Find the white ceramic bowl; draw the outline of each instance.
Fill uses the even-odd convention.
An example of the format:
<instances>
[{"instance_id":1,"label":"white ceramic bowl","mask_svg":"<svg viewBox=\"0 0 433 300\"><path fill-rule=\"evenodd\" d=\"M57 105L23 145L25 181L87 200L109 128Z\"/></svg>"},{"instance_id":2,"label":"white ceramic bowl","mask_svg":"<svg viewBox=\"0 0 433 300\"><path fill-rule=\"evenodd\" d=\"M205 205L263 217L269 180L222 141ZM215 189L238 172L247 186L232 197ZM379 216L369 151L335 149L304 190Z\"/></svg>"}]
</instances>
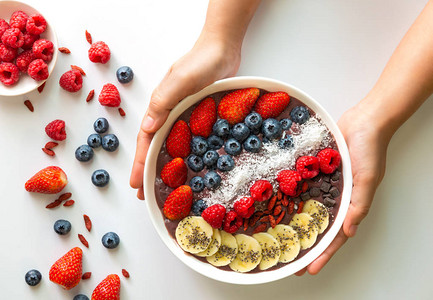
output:
<instances>
[{"instance_id":1,"label":"white ceramic bowl","mask_svg":"<svg viewBox=\"0 0 433 300\"><path fill-rule=\"evenodd\" d=\"M332 118L319 103L300 90L286 83L270 79L258 77L236 77L218 81L195 94L184 99L173 109L164 125L154 136L147 155L144 176L145 201L153 224L164 243L181 261L196 271L210 278L224 282L236 284L256 284L274 281L291 275L307 266L325 250L336 236L342 224L349 206L352 186L352 177L349 153L343 136ZM320 116L335 138L342 158L344 185L340 206L337 216L329 230L317 244L304 256L275 270L255 273L239 273L221 270L207 263L200 261L182 250L174 239L168 233L160 210L156 202L154 190L157 157L170 129L180 114L206 96L221 91L246 88L255 87L270 91L284 91L303 102Z\"/></svg>"},{"instance_id":2,"label":"white ceramic bowl","mask_svg":"<svg viewBox=\"0 0 433 300\"><path fill-rule=\"evenodd\" d=\"M54 47L54 51L52 60L48 64L49 75L51 74L56 64L58 53L58 42L56 34L52 25L48 20L45 15L27 4L17 1L0 1L0 18L5 19L8 23L12 14L12 13L18 10L22 10L29 15L37 13L43 15L47 22L47 28L45 32L41 34L41 38L44 38L49 40L53 43ZM25 94L30 92L34 90L44 83L47 80L41 81L36 81L26 74L20 74L20 78L18 82L11 86L6 86L0 83L0 96L15 96Z\"/></svg>"}]
</instances>

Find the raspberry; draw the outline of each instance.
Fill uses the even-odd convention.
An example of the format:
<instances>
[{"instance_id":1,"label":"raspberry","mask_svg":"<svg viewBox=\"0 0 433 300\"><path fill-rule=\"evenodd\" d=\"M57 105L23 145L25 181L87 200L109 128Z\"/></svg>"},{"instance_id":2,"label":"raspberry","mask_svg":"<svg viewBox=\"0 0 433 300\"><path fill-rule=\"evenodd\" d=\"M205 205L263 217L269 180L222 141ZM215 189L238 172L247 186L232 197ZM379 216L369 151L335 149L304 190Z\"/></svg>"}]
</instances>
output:
<instances>
[{"instance_id":1,"label":"raspberry","mask_svg":"<svg viewBox=\"0 0 433 300\"><path fill-rule=\"evenodd\" d=\"M33 49L32 48L33 44L35 41L40 39L40 37L41 36L37 35L30 34L26 32L23 36L24 40L24 42L21 48L25 50Z\"/></svg>"},{"instance_id":2,"label":"raspberry","mask_svg":"<svg viewBox=\"0 0 433 300\"><path fill-rule=\"evenodd\" d=\"M19 48L24 44L24 40L23 33L17 28L8 28L4 33L1 38L1 39L4 44L13 48Z\"/></svg>"},{"instance_id":3,"label":"raspberry","mask_svg":"<svg viewBox=\"0 0 433 300\"><path fill-rule=\"evenodd\" d=\"M280 190L285 194L292 197L296 196L300 190L300 184L299 184L302 179L301 175L298 172L290 170L281 170L277 175L277 179L276 179L279 183Z\"/></svg>"},{"instance_id":4,"label":"raspberry","mask_svg":"<svg viewBox=\"0 0 433 300\"><path fill-rule=\"evenodd\" d=\"M214 228L220 228L222 225L226 211L225 207L220 204L215 204L207 208L202 212L202 216L204 220L208 223Z\"/></svg>"},{"instance_id":5,"label":"raspberry","mask_svg":"<svg viewBox=\"0 0 433 300\"><path fill-rule=\"evenodd\" d=\"M33 51L35 57L38 58L43 59L43 60L48 62L52 59L54 51L54 47L52 42L48 40L44 39L40 39L36 41L35 41L32 47L32 51Z\"/></svg>"},{"instance_id":6,"label":"raspberry","mask_svg":"<svg viewBox=\"0 0 433 300\"><path fill-rule=\"evenodd\" d=\"M26 26L26 30L28 33L37 35L42 33L46 30L47 24L47 23L45 19L42 15L38 14L34 14L29 17Z\"/></svg>"},{"instance_id":7,"label":"raspberry","mask_svg":"<svg viewBox=\"0 0 433 300\"><path fill-rule=\"evenodd\" d=\"M10 26L4 19L0 19L0 38L6 30L10 28Z\"/></svg>"},{"instance_id":8,"label":"raspberry","mask_svg":"<svg viewBox=\"0 0 433 300\"><path fill-rule=\"evenodd\" d=\"M37 81L39 81L47 79L49 75L48 68L47 64L41 59L36 59L32 61L31 61L29 65L28 66L27 72L30 77Z\"/></svg>"},{"instance_id":9,"label":"raspberry","mask_svg":"<svg viewBox=\"0 0 433 300\"><path fill-rule=\"evenodd\" d=\"M268 200L271 196L273 192L273 188L270 182L266 180L258 180L251 186L250 191L251 196L254 201L258 201L259 202Z\"/></svg>"},{"instance_id":10,"label":"raspberry","mask_svg":"<svg viewBox=\"0 0 433 300\"><path fill-rule=\"evenodd\" d=\"M28 19L28 15L25 12L21 11L15 11L11 16L9 23L11 28L18 28L21 32L25 31L26 25Z\"/></svg>"},{"instance_id":11,"label":"raspberry","mask_svg":"<svg viewBox=\"0 0 433 300\"><path fill-rule=\"evenodd\" d=\"M3 44L0 44L0 61L7 62L12 62L16 57L18 53L18 50L15 48L10 47Z\"/></svg>"},{"instance_id":12,"label":"raspberry","mask_svg":"<svg viewBox=\"0 0 433 300\"><path fill-rule=\"evenodd\" d=\"M20 71L26 73L27 73L28 67L31 61L32 62L34 59L33 52L30 50L26 50L19 54L16 60L16 64Z\"/></svg>"},{"instance_id":13,"label":"raspberry","mask_svg":"<svg viewBox=\"0 0 433 300\"><path fill-rule=\"evenodd\" d=\"M111 107L117 107L120 105L121 101L120 95L116 87L112 84L109 83L104 85L98 99L101 105Z\"/></svg>"},{"instance_id":14,"label":"raspberry","mask_svg":"<svg viewBox=\"0 0 433 300\"><path fill-rule=\"evenodd\" d=\"M5 63L0 63L0 81L5 85L12 85L19 81L19 70L17 66L12 63L8 62L3 62Z\"/></svg>"},{"instance_id":15,"label":"raspberry","mask_svg":"<svg viewBox=\"0 0 433 300\"><path fill-rule=\"evenodd\" d=\"M66 139L65 122L62 120L56 119L48 124L45 128L45 131L48 136L53 139L59 141L65 140Z\"/></svg>"},{"instance_id":16,"label":"raspberry","mask_svg":"<svg viewBox=\"0 0 433 300\"><path fill-rule=\"evenodd\" d=\"M89 60L95 63L100 63L104 64L108 62L110 58L111 54L110 50L108 46L108 45L101 41L99 41L92 44L91 45L89 50L88 51Z\"/></svg>"},{"instance_id":17,"label":"raspberry","mask_svg":"<svg viewBox=\"0 0 433 300\"><path fill-rule=\"evenodd\" d=\"M77 70L73 69L64 73L60 78L59 83L62 88L67 91L72 92L76 92L80 90L82 86L83 79L81 73Z\"/></svg>"},{"instance_id":18,"label":"raspberry","mask_svg":"<svg viewBox=\"0 0 433 300\"><path fill-rule=\"evenodd\" d=\"M255 211L254 202L253 198L249 197L243 197L235 202L233 206L234 211L238 214L237 215L243 218L249 218L254 212Z\"/></svg>"},{"instance_id":19,"label":"raspberry","mask_svg":"<svg viewBox=\"0 0 433 300\"><path fill-rule=\"evenodd\" d=\"M338 151L335 150L330 148L328 148L321 150L317 155L317 157L319 161L320 167L320 171L326 174L330 174L334 172L339 166L341 162L341 157Z\"/></svg>"},{"instance_id":20,"label":"raspberry","mask_svg":"<svg viewBox=\"0 0 433 300\"><path fill-rule=\"evenodd\" d=\"M242 217L241 217L234 211L229 211L226 215L224 219L223 226L223 230L227 232L228 233L233 233L235 232L242 226L243 222Z\"/></svg>"},{"instance_id":21,"label":"raspberry","mask_svg":"<svg viewBox=\"0 0 433 300\"><path fill-rule=\"evenodd\" d=\"M296 169L299 173L303 179L309 179L314 177L318 175L320 170L319 161L316 157L312 156L303 156L299 158L298 158L296 162Z\"/></svg>"}]
</instances>

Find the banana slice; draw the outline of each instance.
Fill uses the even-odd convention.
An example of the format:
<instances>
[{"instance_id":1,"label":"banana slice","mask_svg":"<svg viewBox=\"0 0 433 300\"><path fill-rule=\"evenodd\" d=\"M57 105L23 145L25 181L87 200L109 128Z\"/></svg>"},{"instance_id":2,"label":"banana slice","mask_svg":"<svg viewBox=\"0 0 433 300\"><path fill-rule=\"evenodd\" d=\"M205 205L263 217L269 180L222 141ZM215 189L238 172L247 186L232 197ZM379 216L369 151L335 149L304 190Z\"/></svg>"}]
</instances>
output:
<instances>
[{"instance_id":1,"label":"banana slice","mask_svg":"<svg viewBox=\"0 0 433 300\"><path fill-rule=\"evenodd\" d=\"M268 269L278 263L281 253L279 242L270 234L263 232L260 233L256 233L251 236L256 239L259 243L262 249L262 258L259 264L259 269L264 270Z\"/></svg>"},{"instance_id":2,"label":"banana slice","mask_svg":"<svg viewBox=\"0 0 433 300\"><path fill-rule=\"evenodd\" d=\"M327 208L321 203L315 200L309 200L304 203L304 206L302 212L307 213L313 217L317 224L319 229L318 233L320 234L323 233L328 226L329 222L329 214Z\"/></svg>"},{"instance_id":3,"label":"banana slice","mask_svg":"<svg viewBox=\"0 0 433 300\"><path fill-rule=\"evenodd\" d=\"M231 234L224 231L220 231L221 239L221 244L217 252L213 255L206 257L207 261L214 266L225 266L231 263L235 258L237 254L238 250L238 246L235 237Z\"/></svg>"},{"instance_id":4,"label":"banana slice","mask_svg":"<svg viewBox=\"0 0 433 300\"><path fill-rule=\"evenodd\" d=\"M201 257L210 256L214 255L218 250L221 244L221 235L219 230L214 228L213 227L213 231L212 240L209 246L206 250L195 254L196 255Z\"/></svg>"},{"instance_id":5,"label":"banana slice","mask_svg":"<svg viewBox=\"0 0 433 300\"><path fill-rule=\"evenodd\" d=\"M213 233L213 229L202 217L194 216L188 216L179 222L175 233L176 239L179 245L184 251L192 253L198 253L206 250L209 246L212 240Z\"/></svg>"},{"instance_id":6,"label":"banana slice","mask_svg":"<svg viewBox=\"0 0 433 300\"><path fill-rule=\"evenodd\" d=\"M238 251L235 259L229 264L230 268L234 271L243 273L248 272L252 270L260 263L262 256L262 249L258 241L252 237L244 234L236 234L235 237L238 247Z\"/></svg>"},{"instance_id":7,"label":"banana slice","mask_svg":"<svg viewBox=\"0 0 433 300\"><path fill-rule=\"evenodd\" d=\"M306 213L298 213L300 214L295 214L289 224L298 234L301 246L301 250L307 249L311 247L316 241L318 234L319 229L313 217Z\"/></svg>"},{"instance_id":8,"label":"banana slice","mask_svg":"<svg viewBox=\"0 0 433 300\"><path fill-rule=\"evenodd\" d=\"M287 263L295 259L298 255L301 247L297 232L290 226L288 225L279 224L273 228L270 227L267 232L271 235L279 242L281 254L279 258L279 262Z\"/></svg>"}]
</instances>

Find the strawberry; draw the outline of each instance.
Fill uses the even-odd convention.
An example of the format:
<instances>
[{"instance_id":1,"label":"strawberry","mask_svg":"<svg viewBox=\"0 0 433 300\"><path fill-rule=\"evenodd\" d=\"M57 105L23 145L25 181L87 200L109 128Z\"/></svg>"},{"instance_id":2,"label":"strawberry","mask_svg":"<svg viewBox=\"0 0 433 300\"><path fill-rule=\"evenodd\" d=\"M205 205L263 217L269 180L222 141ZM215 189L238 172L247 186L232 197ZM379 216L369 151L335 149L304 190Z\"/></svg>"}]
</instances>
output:
<instances>
[{"instance_id":1,"label":"strawberry","mask_svg":"<svg viewBox=\"0 0 433 300\"><path fill-rule=\"evenodd\" d=\"M92 295L91 299L94 300L116 300L120 299L120 279L118 275L114 274L109 274L104 280L99 283L93 292Z\"/></svg>"},{"instance_id":2,"label":"strawberry","mask_svg":"<svg viewBox=\"0 0 433 300\"><path fill-rule=\"evenodd\" d=\"M179 157L184 158L190 154L191 150L190 144L192 139L190 130L186 122L182 120L178 120L174 125L171 130L166 140L166 148L169 155L173 158Z\"/></svg>"},{"instance_id":3,"label":"strawberry","mask_svg":"<svg viewBox=\"0 0 433 300\"><path fill-rule=\"evenodd\" d=\"M260 91L258 88L247 88L245 89L237 90L228 94L223 97L218 106L218 114L221 119L226 119L229 123L231 125L242 122L245 118L251 111L259 95Z\"/></svg>"},{"instance_id":4,"label":"strawberry","mask_svg":"<svg viewBox=\"0 0 433 300\"><path fill-rule=\"evenodd\" d=\"M226 214L226 208L220 204L215 204L207 208L202 212L202 216L204 220L214 228L219 228L222 226L224 218Z\"/></svg>"},{"instance_id":5,"label":"strawberry","mask_svg":"<svg viewBox=\"0 0 433 300\"><path fill-rule=\"evenodd\" d=\"M191 114L189 122L192 134L197 136L201 136L205 138L209 137L212 132L214 123L215 123L217 118L216 111L216 104L213 98L208 97L200 102L200 104L195 108Z\"/></svg>"},{"instance_id":6,"label":"strawberry","mask_svg":"<svg viewBox=\"0 0 433 300\"><path fill-rule=\"evenodd\" d=\"M170 193L167 198L164 204L163 212L166 217L171 220L178 220L183 218L187 216L190 212L192 204L193 195L190 186L186 185L182 185Z\"/></svg>"},{"instance_id":7,"label":"strawberry","mask_svg":"<svg viewBox=\"0 0 433 300\"><path fill-rule=\"evenodd\" d=\"M75 247L68 252L54 263L51 268L49 272L49 278L51 281L60 285L65 289L68 290L76 286L80 282L82 274L82 251L80 247Z\"/></svg>"},{"instance_id":8,"label":"strawberry","mask_svg":"<svg viewBox=\"0 0 433 300\"><path fill-rule=\"evenodd\" d=\"M60 192L67 184L67 177L64 171L60 167L54 166L50 166L43 169L38 172L25 183L25 188L28 192L32 192L48 194L55 194Z\"/></svg>"},{"instance_id":9,"label":"strawberry","mask_svg":"<svg viewBox=\"0 0 433 300\"><path fill-rule=\"evenodd\" d=\"M297 195L300 190L300 184L299 184L302 179L301 175L298 172L290 170L282 170L277 174L277 178L276 179L279 183L279 187L282 192L287 195L293 197Z\"/></svg>"},{"instance_id":10,"label":"strawberry","mask_svg":"<svg viewBox=\"0 0 433 300\"><path fill-rule=\"evenodd\" d=\"M164 183L168 186L172 188L176 188L186 183L187 175L187 167L185 163L182 158L176 158L165 164L161 172L161 178Z\"/></svg>"},{"instance_id":11,"label":"strawberry","mask_svg":"<svg viewBox=\"0 0 433 300\"><path fill-rule=\"evenodd\" d=\"M263 119L274 118L280 115L283 111L288 105L290 101L290 97L287 93L283 92L270 92L272 93L267 93L260 97L258 101L256 102L254 110L261 115Z\"/></svg>"}]
</instances>

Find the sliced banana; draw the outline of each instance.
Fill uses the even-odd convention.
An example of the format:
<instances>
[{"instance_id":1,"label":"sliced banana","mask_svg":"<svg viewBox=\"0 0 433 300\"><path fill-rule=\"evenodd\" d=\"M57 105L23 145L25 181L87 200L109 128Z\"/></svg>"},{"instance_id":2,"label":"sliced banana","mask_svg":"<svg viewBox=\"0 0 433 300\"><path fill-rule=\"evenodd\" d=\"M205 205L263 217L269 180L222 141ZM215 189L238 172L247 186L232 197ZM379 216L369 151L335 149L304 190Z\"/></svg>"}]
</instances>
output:
<instances>
[{"instance_id":1,"label":"sliced banana","mask_svg":"<svg viewBox=\"0 0 433 300\"><path fill-rule=\"evenodd\" d=\"M289 224L298 234L300 242L301 248L302 250L310 248L316 241L318 234L319 229L317 224L313 217L306 213L298 213L300 214L295 214Z\"/></svg>"},{"instance_id":2,"label":"sliced banana","mask_svg":"<svg viewBox=\"0 0 433 300\"><path fill-rule=\"evenodd\" d=\"M319 229L318 233L320 234L323 233L328 226L329 222L329 214L327 209L323 204L318 201L314 200L309 200L304 203L304 206L302 212L307 213L313 217L317 224Z\"/></svg>"},{"instance_id":3,"label":"sliced banana","mask_svg":"<svg viewBox=\"0 0 433 300\"><path fill-rule=\"evenodd\" d=\"M281 253L279 242L271 234L265 232L257 233L251 236L256 239L259 243L261 247L262 251L262 258L259 264L259 269L264 270L268 269L278 263Z\"/></svg>"},{"instance_id":4,"label":"sliced banana","mask_svg":"<svg viewBox=\"0 0 433 300\"><path fill-rule=\"evenodd\" d=\"M279 262L287 263L295 259L298 255L301 247L297 232L290 226L288 225L279 224L273 228L270 227L267 232L271 235L279 242L281 254L279 258Z\"/></svg>"},{"instance_id":5,"label":"sliced banana","mask_svg":"<svg viewBox=\"0 0 433 300\"><path fill-rule=\"evenodd\" d=\"M202 217L194 216L188 216L179 222L175 233L176 239L179 245L184 251L192 253L198 253L206 250L209 246L212 240L213 233L213 229Z\"/></svg>"},{"instance_id":6,"label":"sliced banana","mask_svg":"<svg viewBox=\"0 0 433 300\"><path fill-rule=\"evenodd\" d=\"M229 264L234 260L236 256L238 251L238 247L236 239L233 235L224 231L220 231L221 239L221 244L217 252L213 255L206 257L207 261L214 266L225 266Z\"/></svg>"},{"instance_id":7,"label":"sliced banana","mask_svg":"<svg viewBox=\"0 0 433 300\"><path fill-rule=\"evenodd\" d=\"M221 244L221 235L219 230L214 228L213 227L213 231L212 240L208 248L205 250L201 252L194 254L201 257L210 256L214 255L218 250Z\"/></svg>"},{"instance_id":8,"label":"sliced banana","mask_svg":"<svg viewBox=\"0 0 433 300\"><path fill-rule=\"evenodd\" d=\"M234 271L243 273L248 272L252 270L260 263L262 256L262 249L258 241L254 238L250 236L243 234L236 234L235 237L238 247L238 251L235 259L229 264L230 268Z\"/></svg>"}]
</instances>

